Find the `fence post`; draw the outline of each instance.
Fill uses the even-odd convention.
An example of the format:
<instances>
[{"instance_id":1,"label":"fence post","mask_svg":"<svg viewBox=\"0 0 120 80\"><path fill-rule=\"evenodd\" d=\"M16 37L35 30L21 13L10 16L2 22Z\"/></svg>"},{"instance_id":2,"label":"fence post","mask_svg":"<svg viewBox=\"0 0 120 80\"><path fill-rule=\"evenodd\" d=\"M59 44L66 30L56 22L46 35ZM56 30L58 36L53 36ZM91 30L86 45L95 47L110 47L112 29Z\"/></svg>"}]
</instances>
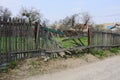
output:
<instances>
[{"instance_id":1,"label":"fence post","mask_svg":"<svg viewBox=\"0 0 120 80\"><path fill-rule=\"evenodd\" d=\"M36 22L35 25L34 35L35 37L35 46L37 50L39 46L39 28L40 26L38 22Z\"/></svg>"},{"instance_id":2,"label":"fence post","mask_svg":"<svg viewBox=\"0 0 120 80\"><path fill-rule=\"evenodd\" d=\"M92 45L91 44L91 31L89 27L88 29L88 46ZM88 52L89 54L90 50L88 47Z\"/></svg>"},{"instance_id":3,"label":"fence post","mask_svg":"<svg viewBox=\"0 0 120 80\"><path fill-rule=\"evenodd\" d=\"M88 47L90 44L90 37L91 39L90 34L90 29L88 27Z\"/></svg>"},{"instance_id":4,"label":"fence post","mask_svg":"<svg viewBox=\"0 0 120 80\"><path fill-rule=\"evenodd\" d=\"M2 50L1 52L2 48L1 43L2 45L1 36L2 36L1 33L1 16L0 19L0 56L1 54Z\"/></svg>"}]
</instances>

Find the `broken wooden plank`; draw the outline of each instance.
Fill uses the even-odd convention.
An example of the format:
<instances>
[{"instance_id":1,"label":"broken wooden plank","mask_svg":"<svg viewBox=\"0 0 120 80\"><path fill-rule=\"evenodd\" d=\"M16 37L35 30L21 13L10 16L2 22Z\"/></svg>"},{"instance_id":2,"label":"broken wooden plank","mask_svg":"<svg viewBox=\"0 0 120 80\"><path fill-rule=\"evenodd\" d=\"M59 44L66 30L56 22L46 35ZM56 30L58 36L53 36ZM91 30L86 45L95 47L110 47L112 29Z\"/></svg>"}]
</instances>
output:
<instances>
[{"instance_id":1,"label":"broken wooden plank","mask_svg":"<svg viewBox=\"0 0 120 80\"><path fill-rule=\"evenodd\" d=\"M83 37L87 37L85 36L81 35L83 36L79 36L69 37L61 41L64 41L62 42L74 39L78 39Z\"/></svg>"},{"instance_id":2,"label":"broken wooden plank","mask_svg":"<svg viewBox=\"0 0 120 80\"><path fill-rule=\"evenodd\" d=\"M62 57L66 56L65 55L65 52L59 52L58 54Z\"/></svg>"},{"instance_id":3,"label":"broken wooden plank","mask_svg":"<svg viewBox=\"0 0 120 80\"><path fill-rule=\"evenodd\" d=\"M80 50L88 48L84 46L81 46L79 47L68 48L64 49L66 48L61 49L51 50L45 50L45 52L50 53L63 52L67 51Z\"/></svg>"},{"instance_id":4,"label":"broken wooden plank","mask_svg":"<svg viewBox=\"0 0 120 80\"><path fill-rule=\"evenodd\" d=\"M67 53L71 55L72 53L69 51L64 51Z\"/></svg>"}]
</instances>

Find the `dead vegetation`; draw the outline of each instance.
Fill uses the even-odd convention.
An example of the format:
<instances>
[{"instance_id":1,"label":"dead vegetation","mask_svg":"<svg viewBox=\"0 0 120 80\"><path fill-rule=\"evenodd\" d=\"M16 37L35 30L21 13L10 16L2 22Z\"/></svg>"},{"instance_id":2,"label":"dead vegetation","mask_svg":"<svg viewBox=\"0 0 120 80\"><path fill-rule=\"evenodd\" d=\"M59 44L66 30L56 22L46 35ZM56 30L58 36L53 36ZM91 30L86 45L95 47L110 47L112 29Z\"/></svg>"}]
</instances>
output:
<instances>
[{"instance_id":1,"label":"dead vegetation","mask_svg":"<svg viewBox=\"0 0 120 80\"><path fill-rule=\"evenodd\" d=\"M60 58L60 57L56 59L52 59L47 62L45 62L41 59L43 58L33 58L29 59L19 62L19 63L15 69L7 71L9 72L7 73L5 73L1 74L0 79L1 80L17 80L21 79L21 77L23 78L28 77L32 75L41 74L41 75L44 74L56 72L66 69L72 68L88 64L89 63L99 61L99 59L90 54L86 54L82 56L78 58L77 58L73 56L74 57L66 59Z\"/></svg>"},{"instance_id":2,"label":"dead vegetation","mask_svg":"<svg viewBox=\"0 0 120 80\"><path fill-rule=\"evenodd\" d=\"M46 74L57 72L67 69L74 68L89 64L90 63L96 62L104 59L107 57L118 55L119 55L120 51L120 49L118 48L113 48L109 50L100 51L96 50L98 51L94 51L89 54L83 54L79 53L76 55L77 54L70 56L71 55L67 55L67 59L60 57L54 58L50 58L50 60L46 61L45 62L43 57L32 58L24 60L19 62L17 66L13 69L9 69L7 73L1 73L0 78L0 80L19 80L23 78L27 78L27 77L39 74L41 75ZM104 55L105 54L107 55Z\"/></svg>"}]
</instances>

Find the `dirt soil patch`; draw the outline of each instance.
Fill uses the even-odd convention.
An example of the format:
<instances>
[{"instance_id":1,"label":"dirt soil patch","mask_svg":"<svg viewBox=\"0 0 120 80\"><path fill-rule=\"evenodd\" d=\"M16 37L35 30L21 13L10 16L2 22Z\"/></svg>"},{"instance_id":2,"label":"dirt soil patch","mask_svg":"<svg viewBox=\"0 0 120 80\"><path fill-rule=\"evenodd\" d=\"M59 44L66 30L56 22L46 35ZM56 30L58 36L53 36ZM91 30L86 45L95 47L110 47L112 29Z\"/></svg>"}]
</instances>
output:
<instances>
[{"instance_id":1,"label":"dirt soil patch","mask_svg":"<svg viewBox=\"0 0 120 80\"><path fill-rule=\"evenodd\" d=\"M47 62L43 62L45 61L41 60L41 58L35 58L27 59L23 61L19 62L18 66L14 69L13 70L9 70L8 73L2 73L0 76L0 80L20 80L22 78L26 78L30 76L32 76L38 74L46 74L56 72L62 71L63 70L72 68L77 67L84 65L86 65L90 63L99 61L100 60L96 57L90 54L87 54L83 55L84 56L78 58L74 57L66 59L61 58L53 59L52 59Z\"/></svg>"}]
</instances>

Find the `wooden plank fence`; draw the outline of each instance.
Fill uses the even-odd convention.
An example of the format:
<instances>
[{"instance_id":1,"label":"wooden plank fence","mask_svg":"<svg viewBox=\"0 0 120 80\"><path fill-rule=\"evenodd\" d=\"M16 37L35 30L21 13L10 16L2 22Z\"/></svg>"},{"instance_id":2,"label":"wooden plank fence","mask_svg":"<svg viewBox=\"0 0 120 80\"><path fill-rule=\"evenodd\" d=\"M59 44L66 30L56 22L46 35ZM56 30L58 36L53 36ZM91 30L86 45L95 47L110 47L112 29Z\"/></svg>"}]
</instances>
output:
<instances>
[{"instance_id":1,"label":"wooden plank fence","mask_svg":"<svg viewBox=\"0 0 120 80\"><path fill-rule=\"evenodd\" d=\"M108 31L102 31L90 30L89 33L89 38L90 36L89 42L90 42L89 46L101 46L101 48L104 47L104 49L106 45L106 47L110 46L113 47L111 46L115 47L113 46L120 46L120 33L116 32Z\"/></svg>"},{"instance_id":2,"label":"wooden plank fence","mask_svg":"<svg viewBox=\"0 0 120 80\"><path fill-rule=\"evenodd\" d=\"M50 35L52 35L51 32L47 32L47 30L44 30L44 27L42 27L38 30L37 31L39 32L35 32L38 34L36 35L35 36L34 27L31 23L31 21L26 21L25 19L11 18L7 18L0 17L0 65L5 64L3 63L8 63L12 61L21 60L32 57L40 56L41 55L40 52L45 50L41 49L44 48L46 48L46 51L48 53L54 53L64 51L78 50L82 49L97 48L101 48L116 47L120 46L120 33L107 32L91 30L89 32L88 39L89 44L88 46L84 46L84 45L67 49L63 49L59 48L59 47L54 40L53 41ZM73 38L75 37L71 37L71 39ZM79 38L81 37L76 37Z\"/></svg>"},{"instance_id":3,"label":"wooden plank fence","mask_svg":"<svg viewBox=\"0 0 120 80\"><path fill-rule=\"evenodd\" d=\"M33 57L36 55L39 55L40 47L39 45L38 49L39 47L39 51L37 50L36 49L35 40L34 31L34 27L31 23L30 21L26 21L25 19L15 18L6 18L0 17L0 65L4 63L9 63L10 61L21 60L26 58ZM40 42L39 40L38 43Z\"/></svg>"},{"instance_id":4,"label":"wooden plank fence","mask_svg":"<svg viewBox=\"0 0 120 80\"><path fill-rule=\"evenodd\" d=\"M12 61L21 60L32 57L40 56L42 51L43 52L46 49L52 49L50 50L54 49L59 48L58 44L57 43L53 38L53 33L60 34L58 35L62 34L62 32L47 28L45 25L40 25L39 23L37 24L32 25L32 21L31 23L30 18L29 20L17 18L6 18L0 17L0 65L6 63L8 63Z\"/></svg>"}]
</instances>

